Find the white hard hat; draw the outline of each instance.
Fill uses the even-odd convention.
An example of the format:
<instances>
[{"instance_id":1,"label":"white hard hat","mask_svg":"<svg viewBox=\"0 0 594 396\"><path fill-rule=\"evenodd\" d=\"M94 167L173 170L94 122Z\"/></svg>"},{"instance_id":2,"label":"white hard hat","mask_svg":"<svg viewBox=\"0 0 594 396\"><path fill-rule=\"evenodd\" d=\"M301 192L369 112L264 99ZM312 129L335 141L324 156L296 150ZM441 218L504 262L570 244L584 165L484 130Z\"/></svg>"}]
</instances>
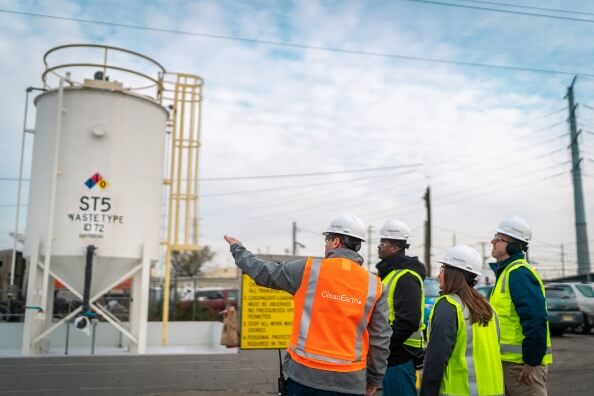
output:
<instances>
[{"instance_id":1,"label":"white hard hat","mask_svg":"<svg viewBox=\"0 0 594 396\"><path fill-rule=\"evenodd\" d=\"M410 237L410 229L404 222L397 220L391 219L387 220L380 230L380 238L383 239L400 240L407 241Z\"/></svg>"},{"instance_id":2,"label":"white hard hat","mask_svg":"<svg viewBox=\"0 0 594 396\"><path fill-rule=\"evenodd\" d=\"M457 245L449 249L445 257L438 262L478 275L481 275L482 260L478 252L474 249L466 245Z\"/></svg>"},{"instance_id":3,"label":"white hard hat","mask_svg":"<svg viewBox=\"0 0 594 396\"><path fill-rule=\"evenodd\" d=\"M506 235L520 241L527 243L531 242L532 235L532 231L529 225L523 218L517 216L513 216L506 219L496 228L496 232Z\"/></svg>"},{"instance_id":4,"label":"white hard hat","mask_svg":"<svg viewBox=\"0 0 594 396\"><path fill-rule=\"evenodd\" d=\"M325 232L323 232L323 235L328 235L329 233L345 235L353 237L359 239L364 242L366 241L365 236L364 238L366 228L364 224L361 219L356 216L352 215L342 215L332 220L329 226Z\"/></svg>"}]
</instances>

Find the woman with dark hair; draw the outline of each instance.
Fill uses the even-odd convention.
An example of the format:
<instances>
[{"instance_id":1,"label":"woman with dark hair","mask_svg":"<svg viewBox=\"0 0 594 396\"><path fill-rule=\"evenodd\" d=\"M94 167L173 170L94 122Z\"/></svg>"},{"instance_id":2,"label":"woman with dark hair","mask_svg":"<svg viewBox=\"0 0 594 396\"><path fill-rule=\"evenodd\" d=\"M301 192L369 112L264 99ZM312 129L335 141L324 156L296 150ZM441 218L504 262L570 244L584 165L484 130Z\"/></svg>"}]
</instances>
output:
<instances>
[{"instance_id":1,"label":"woman with dark hair","mask_svg":"<svg viewBox=\"0 0 594 396\"><path fill-rule=\"evenodd\" d=\"M499 346L499 326L496 314L485 298L473 288L480 276L481 258L477 251L465 245L459 245L450 249L445 257L440 262L442 266L438 277L442 296L435 303L429 319L428 343L425 356L421 392L422 396L441 395L459 396L466 395L504 395L503 374Z\"/></svg>"}]
</instances>

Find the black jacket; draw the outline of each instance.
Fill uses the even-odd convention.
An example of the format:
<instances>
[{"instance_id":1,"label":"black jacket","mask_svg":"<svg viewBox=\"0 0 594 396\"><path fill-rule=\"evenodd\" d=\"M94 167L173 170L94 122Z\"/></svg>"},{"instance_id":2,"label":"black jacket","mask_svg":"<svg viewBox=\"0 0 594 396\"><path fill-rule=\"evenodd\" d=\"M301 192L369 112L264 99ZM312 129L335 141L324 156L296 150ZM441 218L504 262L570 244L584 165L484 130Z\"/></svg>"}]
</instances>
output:
<instances>
[{"instance_id":1,"label":"black jacket","mask_svg":"<svg viewBox=\"0 0 594 396\"><path fill-rule=\"evenodd\" d=\"M392 327L393 331L390 342L390 355L388 359L388 366L395 366L406 362L416 356L422 359L422 350L403 345L404 341L417 331L423 314L419 309L421 305L422 291L417 278L410 274L405 274L399 280L396 288L394 292L394 308L396 313L396 317ZM378 274L382 280L392 271L398 269L409 269L414 271L419 274L423 280L426 276L426 270L425 265L418 260L418 257L411 257L407 256L402 252L398 252L396 255L383 260L377 264Z\"/></svg>"}]
</instances>

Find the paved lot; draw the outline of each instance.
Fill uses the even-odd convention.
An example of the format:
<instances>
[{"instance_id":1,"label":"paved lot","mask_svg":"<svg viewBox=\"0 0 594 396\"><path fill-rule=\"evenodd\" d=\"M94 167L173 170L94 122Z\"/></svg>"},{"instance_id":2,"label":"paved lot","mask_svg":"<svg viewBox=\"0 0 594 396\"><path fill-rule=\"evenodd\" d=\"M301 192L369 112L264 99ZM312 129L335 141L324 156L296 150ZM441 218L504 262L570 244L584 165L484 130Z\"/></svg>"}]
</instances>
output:
<instances>
[{"instance_id":1,"label":"paved lot","mask_svg":"<svg viewBox=\"0 0 594 396\"><path fill-rule=\"evenodd\" d=\"M554 337L552 341L554 363L549 370L549 378L548 383L549 395L554 396L590 395L594 394L594 334L586 335L580 335L568 333L560 337Z\"/></svg>"},{"instance_id":2,"label":"paved lot","mask_svg":"<svg viewBox=\"0 0 594 396\"><path fill-rule=\"evenodd\" d=\"M549 369L549 379L548 384L549 396L558 396L589 395L594 394L594 334L582 335L568 333L561 337L554 337L552 341L554 357L554 363ZM272 395L271 393L244 393L221 391L188 391L182 392L153 394L157 396L225 396Z\"/></svg>"}]
</instances>

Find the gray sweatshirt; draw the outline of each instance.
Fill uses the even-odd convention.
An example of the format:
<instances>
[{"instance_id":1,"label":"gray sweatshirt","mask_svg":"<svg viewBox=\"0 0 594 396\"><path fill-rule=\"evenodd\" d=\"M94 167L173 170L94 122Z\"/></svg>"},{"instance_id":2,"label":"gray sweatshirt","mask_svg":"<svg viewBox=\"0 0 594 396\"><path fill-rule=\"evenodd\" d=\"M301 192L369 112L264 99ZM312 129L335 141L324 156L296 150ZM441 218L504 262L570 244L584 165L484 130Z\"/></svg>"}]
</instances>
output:
<instances>
[{"instance_id":1,"label":"gray sweatshirt","mask_svg":"<svg viewBox=\"0 0 594 396\"><path fill-rule=\"evenodd\" d=\"M386 369L390 338L392 331L388 323L388 308L385 293L382 293L373 311L367 328L369 335L369 348L367 362L367 368L352 372L336 372L311 368L298 363L292 360L289 354L285 355L283 370L286 376L303 385L318 389L353 394L364 394L367 385L380 386ZM240 244L232 244L231 251L237 265L259 285L280 290L284 290L294 295L301 285L307 259L301 259L285 263L278 263L259 259ZM349 259L361 265L364 259L357 253L351 250L341 248L328 252L326 258L336 257Z\"/></svg>"}]
</instances>

